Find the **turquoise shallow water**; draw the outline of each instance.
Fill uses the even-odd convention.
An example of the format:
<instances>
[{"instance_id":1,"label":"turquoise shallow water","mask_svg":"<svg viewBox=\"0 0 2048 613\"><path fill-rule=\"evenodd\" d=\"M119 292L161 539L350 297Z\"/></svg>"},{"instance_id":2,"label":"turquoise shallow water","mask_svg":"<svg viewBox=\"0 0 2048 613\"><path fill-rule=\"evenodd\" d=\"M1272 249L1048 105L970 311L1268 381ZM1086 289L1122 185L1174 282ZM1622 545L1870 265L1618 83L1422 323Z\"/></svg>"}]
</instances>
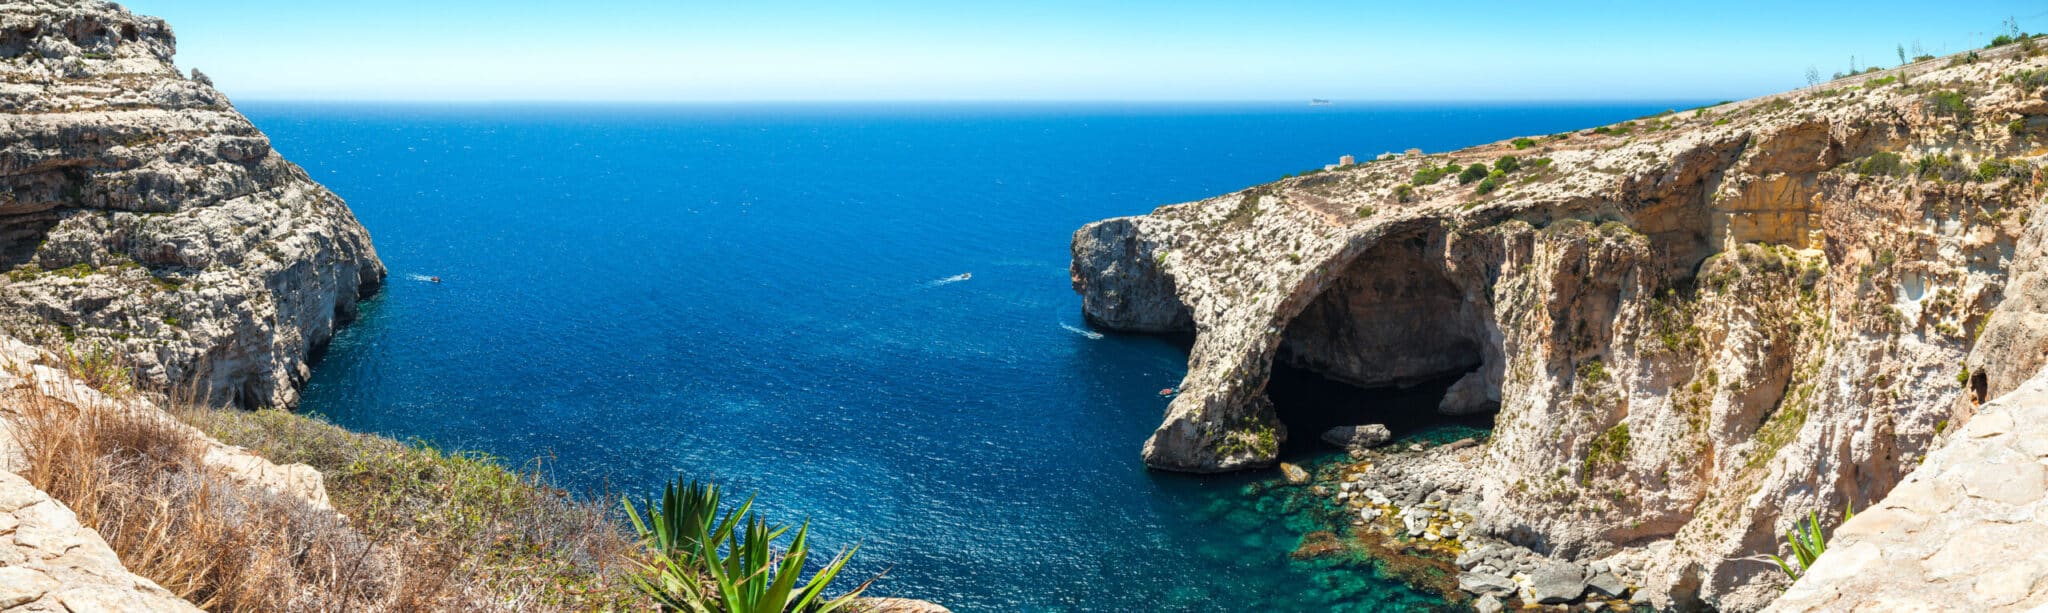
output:
<instances>
[{"instance_id":1,"label":"turquoise shallow water","mask_svg":"<svg viewBox=\"0 0 2048 613\"><path fill-rule=\"evenodd\" d=\"M1427 608L1437 601L1377 577L1364 563L1290 561L1301 534L1324 526L1327 511L1290 488L1263 488L1258 475L1199 477L1146 472L1136 453L1165 406L1155 393L1184 374L1185 351L1170 340L1087 331L1067 279L1067 239L1081 223L1226 192L1333 161L1412 147L1434 150L1612 122L1686 104L1329 106L1273 105L404 106L245 104L244 109L286 155L351 202L393 273L389 286L329 348L305 394L305 408L351 428L493 453L516 462L537 458L557 483L574 490L642 490L680 473L760 493L760 507L790 521L809 515L825 544L863 543L858 572L888 571L880 591L937 600L960 611L1397 610ZM1347 399L1363 411L1398 411L1398 397ZM1287 451L1295 460L1320 461L1306 434ZM1418 435L1451 438L1470 431L1443 428Z\"/></svg>"}]
</instances>

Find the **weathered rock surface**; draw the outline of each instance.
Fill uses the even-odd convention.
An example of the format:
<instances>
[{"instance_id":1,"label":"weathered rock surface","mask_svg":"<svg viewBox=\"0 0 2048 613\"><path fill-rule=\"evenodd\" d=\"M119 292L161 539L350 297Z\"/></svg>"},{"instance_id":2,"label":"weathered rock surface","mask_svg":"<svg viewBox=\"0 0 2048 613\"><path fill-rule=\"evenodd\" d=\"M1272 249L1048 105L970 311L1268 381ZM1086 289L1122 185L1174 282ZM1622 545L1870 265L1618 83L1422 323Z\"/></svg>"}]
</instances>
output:
<instances>
[{"instance_id":1,"label":"weathered rock surface","mask_svg":"<svg viewBox=\"0 0 2048 613\"><path fill-rule=\"evenodd\" d=\"M239 486L258 488L299 499L316 509L333 512L321 472L304 464L277 465L242 448L221 443L181 422L147 399L133 394L118 397L109 395L64 371L58 357L5 336L0 336L0 469L19 471L26 469L15 433L25 395L37 395L71 407L121 412L158 422L164 427L181 433L202 447L202 462Z\"/></svg>"},{"instance_id":2,"label":"weathered rock surface","mask_svg":"<svg viewBox=\"0 0 2048 613\"><path fill-rule=\"evenodd\" d=\"M0 607L9 611L42 612L123 611L197 612L201 611L150 580L130 573L98 533L80 525L74 512L12 472L0 471Z\"/></svg>"},{"instance_id":3,"label":"weathered rock surface","mask_svg":"<svg viewBox=\"0 0 2048 613\"><path fill-rule=\"evenodd\" d=\"M292 407L308 374L307 357L355 314L356 302L376 290L385 274L366 233L344 203L271 149L268 139L207 82L185 78L173 64L174 39L167 24L98 0L14 0L0 3L0 267L10 270L0 285L0 327L24 340L122 356L145 382L189 390L216 405Z\"/></svg>"},{"instance_id":4,"label":"weathered rock surface","mask_svg":"<svg viewBox=\"0 0 2048 613\"><path fill-rule=\"evenodd\" d=\"M1285 431L1264 391L1275 360L1360 386L1395 385L1468 373L1439 409L1453 413L1498 407L1494 434L1481 449L1428 451L1409 468L1411 491L1451 488L1472 499L1472 535L1497 538L1561 559L1626 561L1637 602L1659 608L1761 609L1783 585L1775 569L1751 558L1778 551L1780 534L1808 512L1867 506L1892 489L1992 382L2030 377L2048 346L2025 310L1995 308L2021 294L2048 296L2021 262L2043 248L2040 173L2048 135L2028 128L2048 116L2048 93L2012 77L2048 67L2048 59L2012 56L2010 47L1970 61L1943 59L1767 98L1646 118L1607 128L1538 138L1522 149L1503 142L1445 154L1396 156L1088 226L1075 234L1074 284L1096 324L1137 331L1173 329L1183 308L1196 335L1181 390L1142 452L1148 465L1206 473L1272 464ZM1518 166L1471 185L1429 170L1451 165ZM1998 352L1972 356L1979 329Z\"/></svg>"},{"instance_id":5,"label":"weathered rock surface","mask_svg":"<svg viewBox=\"0 0 2048 613\"><path fill-rule=\"evenodd\" d=\"M1515 593L1519 588L1518 584L1509 578L1489 573L1475 572L1466 572L1459 575L1459 588L1463 591L1477 595L1509 596Z\"/></svg>"},{"instance_id":6,"label":"weathered rock surface","mask_svg":"<svg viewBox=\"0 0 2048 613\"><path fill-rule=\"evenodd\" d=\"M1391 432L1382 424L1367 424L1356 426L1338 426L1324 432L1320 438L1325 442L1348 449L1365 449L1385 444L1392 438Z\"/></svg>"},{"instance_id":7,"label":"weathered rock surface","mask_svg":"<svg viewBox=\"0 0 2048 613\"><path fill-rule=\"evenodd\" d=\"M1587 590L1587 584L1581 567L1567 563L1552 561L1546 561L1537 565L1529 574L1529 583L1530 599L1540 604L1554 604L1570 602L1578 599Z\"/></svg>"},{"instance_id":8,"label":"weathered rock surface","mask_svg":"<svg viewBox=\"0 0 2048 613\"><path fill-rule=\"evenodd\" d=\"M1864 510L1835 530L1815 567L1770 608L1781 611L1845 610L1923 610L2022 611L2048 604L2048 506L2048 384L2048 372L2043 372L1985 406L1875 507Z\"/></svg>"}]
</instances>

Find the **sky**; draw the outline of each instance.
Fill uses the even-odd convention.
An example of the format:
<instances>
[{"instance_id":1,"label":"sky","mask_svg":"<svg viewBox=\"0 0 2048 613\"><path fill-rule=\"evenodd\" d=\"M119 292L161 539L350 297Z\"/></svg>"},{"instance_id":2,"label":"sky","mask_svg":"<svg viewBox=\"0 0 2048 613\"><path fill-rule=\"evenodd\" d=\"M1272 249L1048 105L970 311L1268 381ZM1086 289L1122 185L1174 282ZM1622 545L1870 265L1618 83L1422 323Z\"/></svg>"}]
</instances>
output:
<instances>
[{"instance_id":1,"label":"sky","mask_svg":"<svg viewBox=\"0 0 2048 613\"><path fill-rule=\"evenodd\" d=\"M218 0L129 0L131 10L168 19L179 37L179 66L200 69L237 100L522 101L810 101L974 100L1201 101L1332 99L1350 101L1700 100L1741 98L1802 86L1809 65L1826 75L1856 66L1896 65L1898 44L1940 55L1981 46L2013 16L2023 30L2048 31L2048 5L2036 0L1807 2L1732 0L1713 3L1482 1L1449 2L1141 0L1033 0L1021 2L906 0L767 0L706 2L693 0L353 0L346 2Z\"/></svg>"}]
</instances>

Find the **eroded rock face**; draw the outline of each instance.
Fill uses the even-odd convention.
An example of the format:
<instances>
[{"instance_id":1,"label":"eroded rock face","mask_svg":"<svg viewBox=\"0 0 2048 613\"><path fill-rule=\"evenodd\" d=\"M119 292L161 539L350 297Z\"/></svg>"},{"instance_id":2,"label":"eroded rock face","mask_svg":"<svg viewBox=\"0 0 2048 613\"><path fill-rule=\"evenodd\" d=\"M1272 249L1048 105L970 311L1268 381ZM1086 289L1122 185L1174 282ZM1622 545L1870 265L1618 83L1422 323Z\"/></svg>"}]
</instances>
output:
<instances>
[{"instance_id":1,"label":"eroded rock face","mask_svg":"<svg viewBox=\"0 0 2048 613\"><path fill-rule=\"evenodd\" d=\"M1152 294L1143 303L1183 305L1197 335L1180 393L1142 453L1148 465L1172 470L1217 471L1271 464L1282 431L1264 393L1274 359L1360 385L1382 385L1470 371L1439 408L1450 413L1498 408L1495 433L1477 459L1420 471L1472 500L1473 532L1570 560L1623 560L1637 601L1660 609L1698 604L1732 610L1762 608L1783 586L1773 567L1744 560L1779 548L1779 535L1808 512L1867 505L1884 496L1981 394L2037 371L2048 346L2019 294L2035 294L2026 255L2043 249L2027 223L2041 199L2042 139L2026 127L2048 113L2048 96L2006 78L2020 71L2048 69L2048 60L1994 52L1977 62L1940 60L1890 73L1762 99L1647 118L1608 129L1541 138L1529 149L1498 143L1440 155L1398 156L1089 226L1076 235L1074 277L1085 297L1108 287L1174 291L1177 302ZM1520 165L1481 187L1426 171L1449 164L1502 166L1509 155ZM1127 314L1101 312L1104 301L1083 300L1097 324L1143 331ZM1139 252L1165 282L1131 279ZM1979 329L1998 355L1969 357ZM1963 370L1966 356L1987 376L1977 387Z\"/></svg>"},{"instance_id":2,"label":"eroded rock face","mask_svg":"<svg viewBox=\"0 0 2048 613\"><path fill-rule=\"evenodd\" d=\"M2040 545L2048 540L2048 457L2048 372L2043 372L1990 403L1905 478L1878 506L1863 510L1835 530L1815 567L1770 608L1776 611L1853 610L1931 610L2024 611L2048 603L2048 550Z\"/></svg>"},{"instance_id":3,"label":"eroded rock face","mask_svg":"<svg viewBox=\"0 0 2048 613\"><path fill-rule=\"evenodd\" d=\"M168 25L101 1L0 1L0 267L10 270L0 286L0 325L19 339L122 356L147 383L189 390L215 405L292 407L308 374L307 357L355 314L356 302L376 291L385 274L367 235L344 203L270 148L269 141L209 84L184 77L172 63L174 41Z\"/></svg>"}]
</instances>

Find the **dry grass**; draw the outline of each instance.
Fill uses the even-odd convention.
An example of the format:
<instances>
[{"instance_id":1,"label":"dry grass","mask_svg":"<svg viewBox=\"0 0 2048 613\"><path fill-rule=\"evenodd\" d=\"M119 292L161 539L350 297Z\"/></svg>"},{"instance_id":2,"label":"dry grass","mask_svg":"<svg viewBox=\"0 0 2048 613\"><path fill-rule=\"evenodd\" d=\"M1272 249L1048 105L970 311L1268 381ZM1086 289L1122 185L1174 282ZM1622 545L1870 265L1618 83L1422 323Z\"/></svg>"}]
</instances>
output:
<instances>
[{"instance_id":1,"label":"dry grass","mask_svg":"<svg viewBox=\"0 0 2048 613\"><path fill-rule=\"evenodd\" d=\"M332 516L297 499L239 487L201 462L202 450L188 432L163 417L117 409L83 408L39 395L22 393L8 400L17 412L17 431L28 466L22 476L74 510L83 525L97 529L131 571L152 580L201 607L214 611L356 611L381 608L397 599L407 586L396 555L374 546Z\"/></svg>"},{"instance_id":2,"label":"dry grass","mask_svg":"<svg viewBox=\"0 0 2048 613\"><path fill-rule=\"evenodd\" d=\"M646 609L622 581L635 550L607 496L581 501L485 457L451 453L355 433L293 413L187 408L170 415L140 403L128 408L84 408L39 394L18 390L0 397L0 407L10 413L27 465L21 476L75 510L82 524L100 531L128 568L209 611L572 611ZM240 445L279 464L305 462L324 472L331 502L346 520L295 497L240 485L202 460L207 445L178 419L230 444ZM74 356L68 370L107 371L108 377L84 377L97 389L127 392L110 365L78 365Z\"/></svg>"},{"instance_id":3,"label":"dry grass","mask_svg":"<svg viewBox=\"0 0 2048 613\"><path fill-rule=\"evenodd\" d=\"M305 463L323 472L331 500L369 539L402 547L444 570L442 594L418 608L449 610L594 610L645 609L647 604L623 581L641 550L624 532L615 496L599 495L578 498L544 484L536 475L508 470L487 455L444 452L427 446L356 433L310 417L279 411L200 410L181 411L180 417L226 443L243 446L278 463Z\"/></svg>"}]
</instances>

